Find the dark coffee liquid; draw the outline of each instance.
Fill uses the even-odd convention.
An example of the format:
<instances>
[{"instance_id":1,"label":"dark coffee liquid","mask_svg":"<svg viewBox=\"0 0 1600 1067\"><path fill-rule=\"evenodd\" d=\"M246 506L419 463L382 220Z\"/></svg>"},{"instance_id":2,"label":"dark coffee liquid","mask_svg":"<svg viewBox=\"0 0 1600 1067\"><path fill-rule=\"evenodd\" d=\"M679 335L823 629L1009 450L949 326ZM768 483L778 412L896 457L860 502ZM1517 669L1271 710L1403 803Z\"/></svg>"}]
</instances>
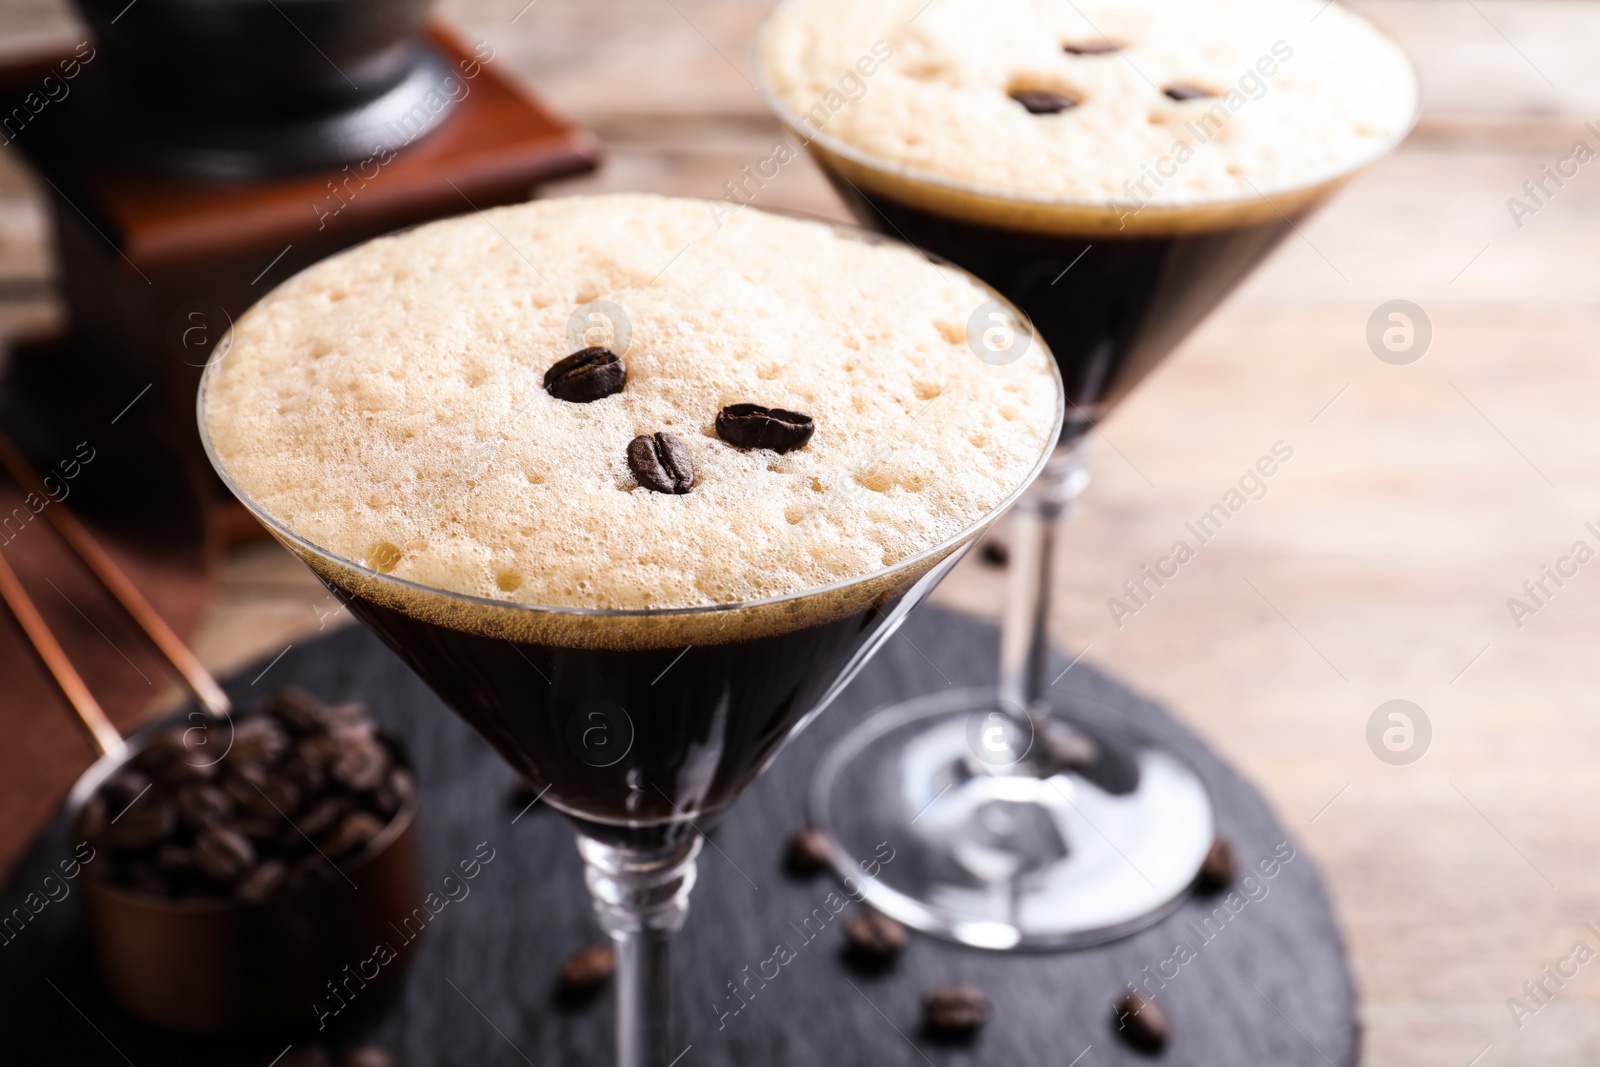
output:
<instances>
[{"instance_id":1,"label":"dark coffee liquid","mask_svg":"<svg viewBox=\"0 0 1600 1067\"><path fill-rule=\"evenodd\" d=\"M556 805L575 817L586 834L617 844L647 847L691 831L682 821L691 817L702 829L754 779L786 739L884 629L904 592L882 599L860 614L783 633L724 644L625 651L578 649L509 641L447 628L336 590L353 612L443 699Z\"/></svg>"},{"instance_id":2,"label":"dark coffee liquid","mask_svg":"<svg viewBox=\"0 0 1600 1067\"><path fill-rule=\"evenodd\" d=\"M1061 441L1070 444L1100 420L1178 344L1293 227L1281 216L1266 224L1168 236L1078 238L1000 228L951 219L878 195L867 195L849 183L834 179L835 188L864 226L911 243L963 267L998 290L1028 315L1058 361L1068 399Z\"/></svg>"}]
</instances>

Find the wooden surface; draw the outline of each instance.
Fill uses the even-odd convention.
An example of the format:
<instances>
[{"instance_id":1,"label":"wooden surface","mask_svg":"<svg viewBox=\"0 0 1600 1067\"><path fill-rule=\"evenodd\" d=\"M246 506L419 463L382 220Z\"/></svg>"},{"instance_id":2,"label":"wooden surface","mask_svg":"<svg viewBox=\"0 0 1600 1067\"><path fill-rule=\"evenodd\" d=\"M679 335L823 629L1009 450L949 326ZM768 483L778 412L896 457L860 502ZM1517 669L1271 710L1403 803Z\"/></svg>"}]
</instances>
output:
<instances>
[{"instance_id":1,"label":"wooden surface","mask_svg":"<svg viewBox=\"0 0 1600 1067\"><path fill-rule=\"evenodd\" d=\"M1105 425L1061 590L1061 644L1165 702L1257 783L1323 871L1350 945L1369 1065L1572 1064L1600 1058L1600 978L1585 967L1518 1029L1506 1002L1583 940L1600 949L1581 923L1600 915L1600 825L1590 816L1600 791L1596 645L1600 638L1600 571L1588 565L1519 629L1505 602L1565 552L1600 515L1600 462L1594 443L1600 364L1594 357L1600 263L1592 248L1600 206L1600 174L1591 163L1519 230L1505 202L1581 138L1600 148L1582 123L1600 115L1600 5L1574 0L1366 0L1354 5L1394 32L1416 57L1428 97L1421 126L1405 148L1361 179L1292 240ZM449 0L440 10L470 40L485 39L557 109L599 133L609 153L601 173L562 189L646 189L714 196L781 136L748 81L747 43L767 4L758 0L473 0ZM280 553L263 549L233 559L199 647L220 668L278 651L330 621L331 602ZM37 190L0 148L0 330L18 331L56 316ZM1263 500L1250 504L1139 614L1118 630L1104 604L1280 438L1296 449ZM1421 304L1435 327L1431 351L1411 367L1379 363L1363 339L1376 306L1398 297ZM1415 700L1434 723L1431 751L1409 767L1383 764L1366 745L1366 721L1391 697ZM78 41L62 0L5 0L0 27L9 48ZM810 163L798 159L764 190L758 204L842 214ZM992 613L1003 578L969 561L940 590L943 604Z\"/></svg>"},{"instance_id":2,"label":"wooden surface","mask_svg":"<svg viewBox=\"0 0 1600 1067\"><path fill-rule=\"evenodd\" d=\"M991 676L997 631L963 616L925 609L892 638L841 699L800 736L732 812L701 856L687 924L674 946L674 1052L700 1067L1065 1064L1138 1067L1152 1061L1114 1038L1111 1005L1131 982L1167 980L1158 995L1174 1029L1163 1067L1271 1064L1275 1067L1350 1067L1357 1045L1353 992L1328 903L1312 866L1250 787L1163 712L1080 664L1060 688L1112 709L1107 721L1146 732L1189 759L1216 798L1219 826L1257 877L1240 884L1230 912L1223 895L1195 895L1159 923L1135 936L1082 952L999 955L916 937L893 968L880 973L847 965L841 927L852 911L832 877L797 878L781 871L785 831L799 823L813 769L827 748L875 705L951 683L976 684ZM16 1061L112 1067L126 1062L184 1067L263 1067L288 1044L375 1042L412 1066L521 1063L598 1067L610 1064L611 992L583 1006L552 1004L552 986L564 958L596 937L578 858L566 823L542 804L522 815L503 762L369 634L354 627L243 672L230 691L244 706L268 687L295 684L330 702L361 698L410 745L422 794L417 825L424 890L473 854L493 857L431 924L402 990L391 1000L360 993L318 1033L309 1003L301 1031L214 1046L172 1040L116 1018L88 974L72 897L40 913L0 954L0 1031ZM969 1046L944 1044L919 1032L920 996L933 985L975 983L994 1000L994 1020ZM73 842L55 841L36 850L1 899L8 903L53 871ZM744 985L746 969L769 980L751 979L743 1007L726 984ZM788 944L795 957L773 972L774 944ZM1171 963L1178 941L1190 948L1186 963ZM102 1034L83 1026L76 1009L97 1021Z\"/></svg>"}]
</instances>

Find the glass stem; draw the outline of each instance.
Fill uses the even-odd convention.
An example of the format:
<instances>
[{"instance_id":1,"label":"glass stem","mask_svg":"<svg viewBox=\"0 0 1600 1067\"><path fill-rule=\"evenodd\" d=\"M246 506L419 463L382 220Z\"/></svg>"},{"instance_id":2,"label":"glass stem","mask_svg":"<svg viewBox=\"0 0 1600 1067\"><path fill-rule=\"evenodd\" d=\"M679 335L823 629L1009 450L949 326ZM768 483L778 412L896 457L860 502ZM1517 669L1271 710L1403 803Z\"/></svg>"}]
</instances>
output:
<instances>
[{"instance_id":1,"label":"glass stem","mask_svg":"<svg viewBox=\"0 0 1600 1067\"><path fill-rule=\"evenodd\" d=\"M1086 466L1090 443L1084 440L1058 448L1036 481L1011 512L1010 581L1002 623L999 686L1002 709L1013 716L1024 715L1037 724L1047 714L1051 647L1049 623L1052 593L1060 562L1059 533L1066 519L1070 518L1090 478ZM1033 728L1022 723L1024 737L1032 737Z\"/></svg>"},{"instance_id":2,"label":"glass stem","mask_svg":"<svg viewBox=\"0 0 1600 1067\"><path fill-rule=\"evenodd\" d=\"M686 921L689 895L696 878L695 861L704 841L697 833L683 841L654 849L631 849L605 844L579 833L576 843L586 864L585 876L599 924L615 944L617 1001L615 1033L617 1067L668 1067L676 1051L670 1049L669 942Z\"/></svg>"}]
</instances>

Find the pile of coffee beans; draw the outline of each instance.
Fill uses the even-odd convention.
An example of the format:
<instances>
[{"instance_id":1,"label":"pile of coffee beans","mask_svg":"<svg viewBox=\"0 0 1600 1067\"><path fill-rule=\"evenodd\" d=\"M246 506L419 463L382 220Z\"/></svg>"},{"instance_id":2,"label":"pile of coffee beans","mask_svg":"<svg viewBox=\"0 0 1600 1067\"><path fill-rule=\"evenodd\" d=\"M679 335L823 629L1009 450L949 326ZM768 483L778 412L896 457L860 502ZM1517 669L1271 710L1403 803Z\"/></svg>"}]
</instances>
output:
<instances>
[{"instance_id":1,"label":"pile of coffee beans","mask_svg":"<svg viewBox=\"0 0 1600 1067\"><path fill-rule=\"evenodd\" d=\"M274 695L249 714L227 722L171 727L101 785L83 811L78 833L108 855L112 862L95 865L100 877L133 891L166 897L232 898L258 903L342 877L339 865L358 856L415 797L414 782L361 704L326 705L292 688Z\"/></svg>"}]
</instances>

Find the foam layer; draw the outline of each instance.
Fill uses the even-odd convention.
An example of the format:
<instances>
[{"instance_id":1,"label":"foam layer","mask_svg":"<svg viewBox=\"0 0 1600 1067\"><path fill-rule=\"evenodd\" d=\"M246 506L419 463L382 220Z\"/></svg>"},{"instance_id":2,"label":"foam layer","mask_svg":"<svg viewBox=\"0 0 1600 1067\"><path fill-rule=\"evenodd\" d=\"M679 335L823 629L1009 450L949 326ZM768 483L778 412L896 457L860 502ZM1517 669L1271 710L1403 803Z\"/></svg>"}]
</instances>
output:
<instances>
[{"instance_id":1,"label":"foam layer","mask_svg":"<svg viewBox=\"0 0 1600 1067\"><path fill-rule=\"evenodd\" d=\"M908 559L977 525L1030 475L1053 440L1059 390L1042 344L1003 367L978 359L965 340L968 317L993 295L959 272L937 268L903 247L864 242L823 225L745 210L719 221L703 202L639 195L549 200L436 223L339 254L282 285L241 318L205 385L204 421L217 462L261 511L327 553L437 590L543 607L626 609L681 608L782 596L863 576ZM595 307L573 314L598 299L626 314L628 382L622 392L585 405L556 400L541 387L546 368L586 344L624 345ZM806 447L783 454L735 449L715 436L717 410L741 401L808 412L818 428ZM697 481L687 495L663 495L638 487L625 461L628 441L661 430L679 435L692 453ZM323 561L325 576L393 602L380 581Z\"/></svg>"},{"instance_id":2,"label":"foam layer","mask_svg":"<svg viewBox=\"0 0 1600 1067\"><path fill-rule=\"evenodd\" d=\"M1204 204L1279 194L1329 181L1379 156L1410 128L1419 100L1414 74L1402 50L1363 19L1326 0L936 0L785 0L762 31L759 58L763 81L794 124L824 155L857 153L890 169L1002 197L1070 200L1133 207ZM1030 88L1052 90L1078 99L1077 106L1057 114L1033 115L1009 95ZM1164 91L1170 87L1203 88L1216 97L1174 101ZM1073 55L1065 46L1083 48L1111 41L1121 51Z\"/></svg>"}]
</instances>

